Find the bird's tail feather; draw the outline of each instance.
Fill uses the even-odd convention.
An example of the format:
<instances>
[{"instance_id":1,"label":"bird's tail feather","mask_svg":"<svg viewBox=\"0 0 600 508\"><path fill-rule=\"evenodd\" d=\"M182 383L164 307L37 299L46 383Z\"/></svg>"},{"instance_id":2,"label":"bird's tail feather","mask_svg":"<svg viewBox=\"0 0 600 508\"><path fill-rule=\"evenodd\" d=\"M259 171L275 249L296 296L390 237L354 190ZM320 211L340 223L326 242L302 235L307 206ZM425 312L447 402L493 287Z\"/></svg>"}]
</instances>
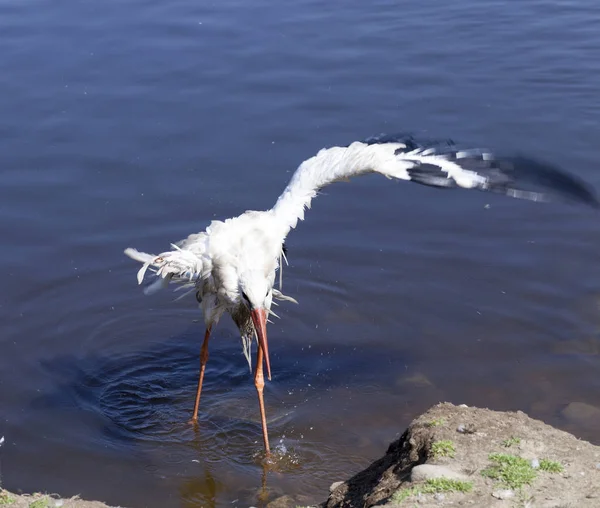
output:
<instances>
[{"instance_id":1,"label":"bird's tail feather","mask_svg":"<svg viewBox=\"0 0 600 508\"><path fill-rule=\"evenodd\" d=\"M189 250L184 250L172 244L174 250L165 252L158 255L144 253L132 248L126 248L124 252L128 257L144 264L137 274L138 284L142 284L146 273L148 269L155 272L157 279L145 288L144 292L148 295L167 286L171 281L181 283L188 286L194 286L196 281L203 276L203 266L202 259L197 256Z\"/></svg>"}]
</instances>

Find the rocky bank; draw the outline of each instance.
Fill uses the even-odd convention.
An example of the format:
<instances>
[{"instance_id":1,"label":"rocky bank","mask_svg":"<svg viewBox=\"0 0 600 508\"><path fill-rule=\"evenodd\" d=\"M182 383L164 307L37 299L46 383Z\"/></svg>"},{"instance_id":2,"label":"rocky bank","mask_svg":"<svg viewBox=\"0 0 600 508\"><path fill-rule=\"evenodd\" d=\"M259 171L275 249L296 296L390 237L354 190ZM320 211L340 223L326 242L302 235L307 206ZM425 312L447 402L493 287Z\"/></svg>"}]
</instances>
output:
<instances>
[{"instance_id":1,"label":"rocky bank","mask_svg":"<svg viewBox=\"0 0 600 508\"><path fill-rule=\"evenodd\" d=\"M532 418L521 412L501 412L444 403L435 406L413 421L401 437L390 445L385 455L364 470L343 483L333 486L329 499L321 506L328 508L384 506L389 507L416 506L424 508L450 506L470 506L478 508L506 508L510 507L545 508L600 508L600 448Z\"/></svg>"}]
</instances>

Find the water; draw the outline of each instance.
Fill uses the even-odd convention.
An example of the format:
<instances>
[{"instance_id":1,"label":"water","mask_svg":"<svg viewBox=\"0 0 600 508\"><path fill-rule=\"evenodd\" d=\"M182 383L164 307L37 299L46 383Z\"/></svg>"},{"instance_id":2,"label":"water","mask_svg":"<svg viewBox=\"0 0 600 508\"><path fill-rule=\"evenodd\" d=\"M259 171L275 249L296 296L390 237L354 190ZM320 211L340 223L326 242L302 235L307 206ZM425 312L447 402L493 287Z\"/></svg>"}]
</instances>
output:
<instances>
[{"instance_id":1,"label":"water","mask_svg":"<svg viewBox=\"0 0 600 508\"><path fill-rule=\"evenodd\" d=\"M203 328L192 300L174 302L171 293L145 298L135 283L136 266L121 253L127 245L154 252L217 219L272 205L297 165L321 148L382 132L405 131L454 139L553 161L600 187L599 5L583 1L460 2L347 2L338 5L306 0L293 3L224 1L20 2L1 0L0 5L0 218L2 282L0 297L0 434L7 438L0 457L5 488L75 494L132 507L250 506L283 494L306 494L314 501L324 500L329 485L369 465L417 414L439 400L521 411L600 443L600 427L565 421L560 412L571 400L600 405L600 231L597 214L585 208L527 203L478 193L443 192L373 176L328 188L288 241L290 264L283 287L301 303L278 308L282 319L270 327L273 380L265 389L272 442L288 449L278 469L264 479L256 455L262 447L254 386L230 321L220 324L211 347L198 433L184 423L191 414Z\"/></svg>"}]
</instances>

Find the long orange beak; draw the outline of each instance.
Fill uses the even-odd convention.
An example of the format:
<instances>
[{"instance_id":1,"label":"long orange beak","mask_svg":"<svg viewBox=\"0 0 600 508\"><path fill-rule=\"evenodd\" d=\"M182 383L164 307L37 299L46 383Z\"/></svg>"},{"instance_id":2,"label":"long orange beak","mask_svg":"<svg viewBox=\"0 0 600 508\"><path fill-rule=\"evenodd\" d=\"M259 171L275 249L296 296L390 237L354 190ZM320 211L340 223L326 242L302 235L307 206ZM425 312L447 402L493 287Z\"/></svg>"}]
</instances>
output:
<instances>
[{"instance_id":1,"label":"long orange beak","mask_svg":"<svg viewBox=\"0 0 600 508\"><path fill-rule=\"evenodd\" d=\"M271 380L271 376L269 354L266 327L266 310L263 308L252 310L251 312L251 316L257 334L259 345L263 351L266 365L268 379Z\"/></svg>"}]
</instances>

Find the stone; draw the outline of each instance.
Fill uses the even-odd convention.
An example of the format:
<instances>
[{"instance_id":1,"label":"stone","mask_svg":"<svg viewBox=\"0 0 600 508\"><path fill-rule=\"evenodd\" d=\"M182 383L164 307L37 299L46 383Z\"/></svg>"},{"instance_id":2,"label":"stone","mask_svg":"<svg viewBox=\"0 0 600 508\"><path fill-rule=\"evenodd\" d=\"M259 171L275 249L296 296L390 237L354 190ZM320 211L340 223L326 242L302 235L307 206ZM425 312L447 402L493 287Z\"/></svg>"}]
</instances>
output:
<instances>
[{"instance_id":1,"label":"stone","mask_svg":"<svg viewBox=\"0 0 600 508\"><path fill-rule=\"evenodd\" d=\"M289 495L285 495L277 498L267 504L267 508L288 508L294 506L295 501L293 497Z\"/></svg>"},{"instance_id":2,"label":"stone","mask_svg":"<svg viewBox=\"0 0 600 508\"><path fill-rule=\"evenodd\" d=\"M422 373L417 373L410 376L399 379L397 385L409 385L413 386L417 388L430 387L434 387L434 385L427 376Z\"/></svg>"},{"instance_id":3,"label":"stone","mask_svg":"<svg viewBox=\"0 0 600 508\"><path fill-rule=\"evenodd\" d=\"M570 402L562 411L563 416L569 420L577 423L588 422L597 422L600 418L600 408L583 402Z\"/></svg>"},{"instance_id":4,"label":"stone","mask_svg":"<svg viewBox=\"0 0 600 508\"><path fill-rule=\"evenodd\" d=\"M344 483L343 481L339 481L331 484L329 488L329 491L332 492L335 490Z\"/></svg>"},{"instance_id":5,"label":"stone","mask_svg":"<svg viewBox=\"0 0 600 508\"><path fill-rule=\"evenodd\" d=\"M513 491L509 489L500 489L502 490L497 490L493 492L492 491L492 496L497 499L504 500L510 499L514 497L515 495L514 491Z\"/></svg>"},{"instance_id":6,"label":"stone","mask_svg":"<svg viewBox=\"0 0 600 508\"><path fill-rule=\"evenodd\" d=\"M427 464L423 464L413 467L411 473L411 482L423 482L432 479L444 478L463 481L468 481L468 476L444 466Z\"/></svg>"},{"instance_id":7,"label":"stone","mask_svg":"<svg viewBox=\"0 0 600 508\"><path fill-rule=\"evenodd\" d=\"M459 424L457 427L457 432L464 434L473 434L476 432L476 428L473 424L469 423L470 424Z\"/></svg>"},{"instance_id":8,"label":"stone","mask_svg":"<svg viewBox=\"0 0 600 508\"><path fill-rule=\"evenodd\" d=\"M266 505L266 508L295 508L299 506L316 506L312 503L312 499L307 496L301 495L295 496L285 495L277 498Z\"/></svg>"}]
</instances>

